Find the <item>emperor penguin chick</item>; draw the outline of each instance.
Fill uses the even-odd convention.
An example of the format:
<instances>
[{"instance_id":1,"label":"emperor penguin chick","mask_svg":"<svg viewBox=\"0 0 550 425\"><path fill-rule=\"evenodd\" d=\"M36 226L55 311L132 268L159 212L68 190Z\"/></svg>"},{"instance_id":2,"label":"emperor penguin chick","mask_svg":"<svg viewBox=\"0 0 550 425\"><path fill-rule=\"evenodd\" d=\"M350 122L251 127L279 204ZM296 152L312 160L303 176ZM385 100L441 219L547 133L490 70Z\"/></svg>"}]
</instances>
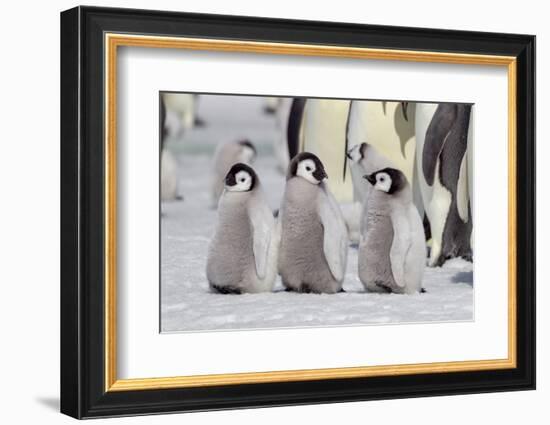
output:
<instances>
[{"instance_id":1,"label":"emperor penguin chick","mask_svg":"<svg viewBox=\"0 0 550 425\"><path fill-rule=\"evenodd\" d=\"M423 225L418 212L412 201L412 191L404 174L399 170L392 168L386 168L364 176L373 187L364 219L366 222L359 246L358 261L358 272L360 280L368 291L378 292L411 293L421 292L422 279L426 261L426 251Z\"/></svg>"},{"instance_id":2,"label":"emperor penguin chick","mask_svg":"<svg viewBox=\"0 0 550 425\"><path fill-rule=\"evenodd\" d=\"M289 166L286 185L280 213L281 233L281 242L279 254L279 271L286 289L300 292L331 293L341 292L346 269L348 237L346 225L339 207L324 181L327 177L323 164L313 153L303 152L294 157Z\"/></svg>"},{"instance_id":3,"label":"emperor penguin chick","mask_svg":"<svg viewBox=\"0 0 550 425\"><path fill-rule=\"evenodd\" d=\"M271 211L264 197L258 177L253 169L246 164L238 163L231 167L225 179L225 189L220 199L218 211L218 220L213 238L210 243L207 261L206 275L211 289L216 292L228 294L253 293L271 291L277 274L277 254L279 243L279 234Z\"/></svg>"},{"instance_id":4,"label":"emperor penguin chick","mask_svg":"<svg viewBox=\"0 0 550 425\"><path fill-rule=\"evenodd\" d=\"M216 209L220 197L224 189L224 179L231 167L237 163L242 163L248 165L252 165L256 157L256 150L253 144L248 140L242 140L237 142L225 143L219 145L214 154L211 187L211 207Z\"/></svg>"}]
</instances>

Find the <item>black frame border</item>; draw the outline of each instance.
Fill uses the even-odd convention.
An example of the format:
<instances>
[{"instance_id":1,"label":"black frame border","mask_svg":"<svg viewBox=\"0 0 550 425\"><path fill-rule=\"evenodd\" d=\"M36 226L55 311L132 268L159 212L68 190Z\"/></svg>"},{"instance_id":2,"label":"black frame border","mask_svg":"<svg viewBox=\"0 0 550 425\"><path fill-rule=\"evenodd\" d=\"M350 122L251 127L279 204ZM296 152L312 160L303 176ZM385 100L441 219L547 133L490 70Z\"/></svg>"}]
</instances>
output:
<instances>
[{"instance_id":1,"label":"black frame border","mask_svg":"<svg viewBox=\"0 0 550 425\"><path fill-rule=\"evenodd\" d=\"M141 10L86 7L80 6L61 13L61 356L61 412L76 418L82 418L307 404L535 389L535 36L525 35L381 26ZM133 391L105 392L104 375L104 172L104 36L106 32L131 33L173 36L407 50L513 56L517 58L517 365L514 369L359 378Z\"/></svg>"}]
</instances>

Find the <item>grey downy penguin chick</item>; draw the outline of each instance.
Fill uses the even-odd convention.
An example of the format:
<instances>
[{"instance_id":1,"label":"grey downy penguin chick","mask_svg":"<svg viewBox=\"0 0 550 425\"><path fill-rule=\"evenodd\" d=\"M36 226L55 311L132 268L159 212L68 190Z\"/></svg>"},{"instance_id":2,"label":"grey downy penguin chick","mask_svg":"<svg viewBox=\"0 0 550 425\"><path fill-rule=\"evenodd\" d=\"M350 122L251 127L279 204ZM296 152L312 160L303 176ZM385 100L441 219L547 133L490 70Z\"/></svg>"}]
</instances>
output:
<instances>
[{"instance_id":1,"label":"grey downy penguin chick","mask_svg":"<svg viewBox=\"0 0 550 425\"><path fill-rule=\"evenodd\" d=\"M252 165L256 157L257 153L253 144L247 140L243 140L236 142L220 144L217 148L214 154L212 175L211 184L211 207L216 208L221 195L224 189L224 179L231 167L237 163Z\"/></svg>"},{"instance_id":2,"label":"grey downy penguin chick","mask_svg":"<svg viewBox=\"0 0 550 425\"><path fill-rule=\"evenodd\" d=\"M279 253L279 271L284 285L287 289L301 292L330 293L341 292L346 269L348 240L347 229L340 208L324 182L327 176L322 163L317 156L308 152L302 152L294 157L289 166L284 196L280 213L281 227L281 243Z\"/></svg>"},{"instance_id":3,"label":"grey downy penguin chick","mask_svg":"<svg viewBox=\"0 0 550 425\"><path fill-rule=\"evenodd\" d=\"M216 292L233 294L262 292L271 291L277 274L277 254L279 243L279 235L275 220L263 194L258 177L252 168L245 164L239 163L231 167L225 179L225 189L220 199L218 211L218 220L213 238L210 243L207 261L206 275L211 289Z\"/></svg>"},{"instance_id":4,"label":"grey downy penguin chick","mask_svg":"<svg viewBox=\"0 0 550 425\"><path fill-rule=\"evenodd\" d=\"M422 292L422 281L426 260L426 250L423 225L418 212L412 201L412 191L406 177L401 171L391 168L386 168L365 176L373 188L366 213L366 226L359 245L358 262L358 272L360 280L368 291L376 292L413 293Z\"/></svg>"}]
</instances>

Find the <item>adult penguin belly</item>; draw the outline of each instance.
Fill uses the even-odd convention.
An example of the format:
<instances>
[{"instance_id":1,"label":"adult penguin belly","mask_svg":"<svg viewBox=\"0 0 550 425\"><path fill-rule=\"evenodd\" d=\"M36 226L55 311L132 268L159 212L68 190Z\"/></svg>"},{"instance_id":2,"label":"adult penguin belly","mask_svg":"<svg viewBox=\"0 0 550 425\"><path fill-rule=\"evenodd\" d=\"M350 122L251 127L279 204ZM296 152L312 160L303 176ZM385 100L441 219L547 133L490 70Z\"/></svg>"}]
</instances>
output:
<instances>
[{"instance_id":1,"label":"adult penguin belly","mask_svg":"<svg viewBox=\"0 0 550 425\"><path fill-rule=\"evenodd\" d=\"M338 202L351 202L353 198L353 186L350 178L344 181L344 168L346 164L346 132L350 102L345 100L313 99L308 99L304 107L303 124L303 146L301 150L315 153L323 163L329 177L328 186Z\"/></svg>"}]
</instances>

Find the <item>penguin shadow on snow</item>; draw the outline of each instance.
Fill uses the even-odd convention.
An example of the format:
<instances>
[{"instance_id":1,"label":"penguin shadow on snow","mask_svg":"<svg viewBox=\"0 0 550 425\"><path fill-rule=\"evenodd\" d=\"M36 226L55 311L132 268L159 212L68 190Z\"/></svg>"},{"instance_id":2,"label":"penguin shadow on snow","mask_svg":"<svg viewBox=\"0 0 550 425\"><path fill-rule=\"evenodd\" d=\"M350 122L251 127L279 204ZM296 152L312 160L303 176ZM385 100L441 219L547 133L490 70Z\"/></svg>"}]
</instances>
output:
<instances>
[{"instance_id":1,"label":"penguin shadow on snow","mask_svg":"<svg viewBox=\"0 0 550 425\"><path fill-rule=\"evenodd\" d=\"M451 278L451 282L454 283L459 283L466 284L472 287L473 287L473 272L471 271L469 272L458 272Z\"/></svg>"}]
</instances>

